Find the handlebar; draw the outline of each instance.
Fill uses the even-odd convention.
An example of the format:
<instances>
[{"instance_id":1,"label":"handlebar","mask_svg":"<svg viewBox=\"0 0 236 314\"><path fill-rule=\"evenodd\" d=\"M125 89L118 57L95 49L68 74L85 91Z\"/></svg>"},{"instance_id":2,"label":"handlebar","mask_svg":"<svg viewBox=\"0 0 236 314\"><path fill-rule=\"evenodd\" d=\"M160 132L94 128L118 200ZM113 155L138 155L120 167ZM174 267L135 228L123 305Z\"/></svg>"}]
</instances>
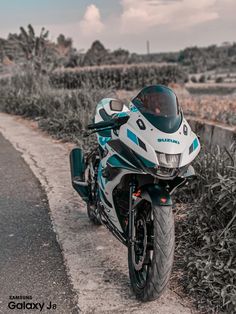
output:
<instances>
[{"instance_id":1,"label":"handlebar","mask_svg":"<svg viewBox=\"0 0 236 314\"><path fill-rule=\"evenodd\" d=\"M111 119L107 121L103 121L96 123L89 124L87 127L89 130L98 130L99 132L99 129L110 128L114 129L119 128L119 127L127 122L129 118L128 114L127 116L120 117L116 117Z\"/></svg>"},{"instance_id":2,"label":"handlebar","mask_svg":"<svg viewBox=\"0 0 236 314\"><path fill-rule=\"evenodd\" d=\"M113 120L109 120L107 121L103 121L96 123L89 124L87 127L87 129L91 130L96 129L98 129L106 127L112 127L114 125L114 121Z\"/></svg>"}]
</instances>

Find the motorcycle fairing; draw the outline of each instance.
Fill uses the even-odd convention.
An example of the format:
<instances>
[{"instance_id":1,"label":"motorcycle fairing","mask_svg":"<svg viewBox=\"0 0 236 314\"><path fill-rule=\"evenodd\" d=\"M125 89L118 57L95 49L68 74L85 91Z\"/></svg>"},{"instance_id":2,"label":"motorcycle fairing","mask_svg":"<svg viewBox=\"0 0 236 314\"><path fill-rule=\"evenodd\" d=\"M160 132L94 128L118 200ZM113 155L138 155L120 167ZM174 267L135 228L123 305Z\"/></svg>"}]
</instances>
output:
<instances>
[{"instance_id":1,"label":"motorcycle fairing","mask_svg":"<svg viewBox=\"0 0 236 314\"><path fill-rule=\"evenodd\" d=\"M120 127L119 138L128 146L137 153L152 163L158 166L159 162L157 158L156 152L168 154L181 154L179 168L191 163L192 161L200 151L200 147L198 139L191 129L187 121L183 118L179 128L175 133L164 133L153 126L138 110L133 110L134 106L131 102L130 106L132 113L127 123ZM139 119L146 125L144 130L140 129L137 123Z\"/></svg>"},{"instance_id":2,"label":"motorcycle fairing","mask_svg":"<svg viewBox=\"0 0 236 314\"><path fill-rule=\"evenodd\" d=\"M122 110L115 110L111 109L111 103L112 101L116 101L116 99L112 98L104 98L97 104L94 122L96 123L98 122L105 121L111 119L113 115L117 114L120 115L129 111L128 109L124 104ZM103 148L105 148L106 143L112 138L112 131L110 130L104 130L106 131L101 131L97 133L97 137L99 145Z\"/></svg>"},{"instance_id":3,"label":"motorcycle fairing","mask_svg":"<svg viewBox=\"0 0 236 314\"><path fill-rule=\"evenodd\" d=\"M129 105L129 110L125 105L122 112L111 110L110 102L115 99L109 98L105 98L97 105L95 118L95 122L99 122L109 118L116 114L128 114L130 117L127 123L121 126L119 130L113 131L109 130L110 134L97 134L99 145L106 151L106 155L100 162L98 173L98 183L100 191L100 197L108 217L120 232L123 232L118 216L113 197L113 191L118 186L122 179L126 174L137 173L145 174L145 167L150 168L158 167L159 163L156 152L167 154L181 154L179 168L183 168L190 163L196 156L200 149L199 141L196 136L192 131L187 121L183 118L179 128L175 133L164 133L153 126L139 111L131 101ZM156 197L160 200L159 196L164 195L167 200L167 204L172 204L167 191L156 184L154 188L147 189L145 193L153 195L155 189ZM114 175L111 180L104 177L108 166L112 168L119 168L119 172ZM142 120L141 124L136 121Z\"/></svg>"}]
</instances>

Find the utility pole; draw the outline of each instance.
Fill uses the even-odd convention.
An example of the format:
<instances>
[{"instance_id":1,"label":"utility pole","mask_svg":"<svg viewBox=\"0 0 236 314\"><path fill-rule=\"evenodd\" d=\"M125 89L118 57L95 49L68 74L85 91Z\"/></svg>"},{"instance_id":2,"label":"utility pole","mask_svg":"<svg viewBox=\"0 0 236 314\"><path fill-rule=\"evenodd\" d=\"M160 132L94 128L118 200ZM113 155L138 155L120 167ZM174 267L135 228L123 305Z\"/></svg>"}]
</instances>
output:
<instances>
[{"instance_id":1,"label":"utility pole","mask_svg":"<svg viewBox=\"0 0 236 314\"><path fill-rule=\"evenodd\" d=\"M147 49L147 53L149 56L150 52L150 42L148 39L146 43Z\"/></svg>"}]
</instances>

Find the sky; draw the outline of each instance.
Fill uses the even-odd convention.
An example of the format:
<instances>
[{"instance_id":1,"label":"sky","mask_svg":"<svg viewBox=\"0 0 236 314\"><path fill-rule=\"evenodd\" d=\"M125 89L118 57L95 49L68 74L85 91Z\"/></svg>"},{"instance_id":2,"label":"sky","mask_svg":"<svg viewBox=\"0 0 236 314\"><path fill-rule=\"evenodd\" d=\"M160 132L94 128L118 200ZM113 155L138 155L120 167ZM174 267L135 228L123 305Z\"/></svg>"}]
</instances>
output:
<instances>
[{"instance_id":1,"label":"sky","mask_svg":"<svg viewBox=\"0 0 236 314\"><path fill-rule=\"evenodd\" d=\"M0 0L0 37L6 38L9 33L18 33L20 26L27 26L30 22L38 33L43 25L50 33L50 39L55 40L60 33L72 38L76 48L80 50L87 50L93 41L98 39L108 48L112 50L119 48L127 49L132 52L146 53L146 40L150 40L150 52L159 52L176 51L191 46L205 46L213 44L221 44L226 41L236 42L236 0L90 0Z\"/></svg>"}]
</instances>

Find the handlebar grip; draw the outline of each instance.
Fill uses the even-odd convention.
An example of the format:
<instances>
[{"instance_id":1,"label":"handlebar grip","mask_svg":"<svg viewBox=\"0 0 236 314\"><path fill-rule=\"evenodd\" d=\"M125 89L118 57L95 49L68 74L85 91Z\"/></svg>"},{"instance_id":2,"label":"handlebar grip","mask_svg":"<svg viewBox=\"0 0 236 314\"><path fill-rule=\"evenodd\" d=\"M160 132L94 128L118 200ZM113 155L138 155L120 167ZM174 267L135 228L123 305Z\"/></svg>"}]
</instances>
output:
<instances>
[{"instance_id":1,"label":"handlebar grip","mask_svg":"<svg viewBox=\"0 0 236 314\"><path fill-rule=\"evenodd\" d=\"M130 116L124 116L122 117L115 117L109 120L105 121L103 121L96 123L89 124L87 127L89 130L96 129L107 128L105 127L117 128L124 124L128 121L129 117Z\"/></svg>"},{"instance_id":2,"label":"handlebar grip","mask_svg":"<svg viewBox=\"0 0 236 314\"><path fill-rule=\"evenodd\" d=\"M110 121L102 121L97 123L93 123L88 125L87 128L91 130L93 129L97 129L107 127L113 126L114 125L114 121L108 120Z\"/></svg>"}]
</instances>

